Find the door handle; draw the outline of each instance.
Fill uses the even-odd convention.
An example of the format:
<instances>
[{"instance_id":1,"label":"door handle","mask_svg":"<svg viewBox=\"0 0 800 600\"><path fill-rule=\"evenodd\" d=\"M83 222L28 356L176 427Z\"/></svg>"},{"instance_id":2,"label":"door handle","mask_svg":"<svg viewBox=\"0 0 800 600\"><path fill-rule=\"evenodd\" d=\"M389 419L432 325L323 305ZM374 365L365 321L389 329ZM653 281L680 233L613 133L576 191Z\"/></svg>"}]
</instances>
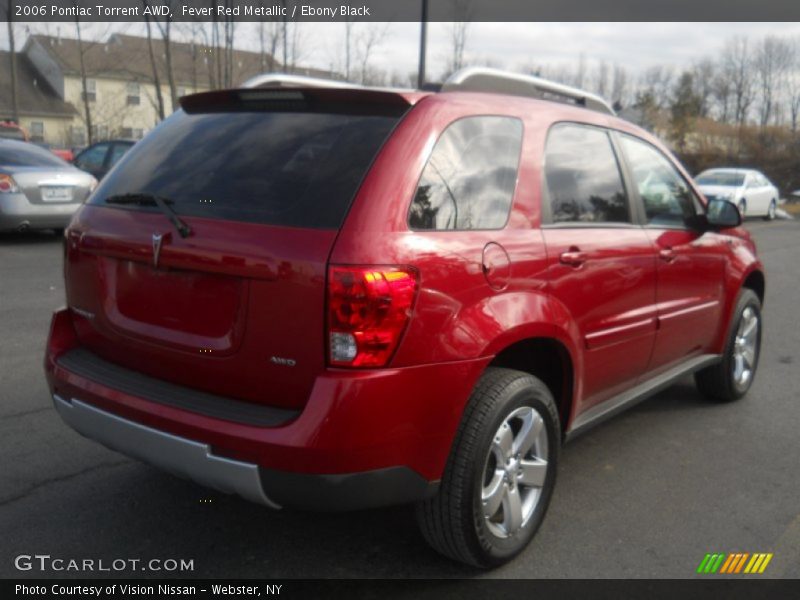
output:
<instances>
[{"instance_id":1,"label":"door handle","mask_svg":"<svg viewBox=\"0 0 800 600\"><path fill-rule=\"evenodd\" d=\"M676 258L675 251L671 248L662 248L659 253L659 258L664 261L668 263L673 262Z\"/></svg>"},{"instance_id":2,"label":"door handle","mask_svg":"<svg viewBox=\"0 0 800 600\"><path fill-rule=\"evenodd\" d=\"M562 253L559 258L561 263L567 265L574 267L580 267L588 258L586 253L581 251L577 247L573 247Z\"/></svg>"}]
</instances>

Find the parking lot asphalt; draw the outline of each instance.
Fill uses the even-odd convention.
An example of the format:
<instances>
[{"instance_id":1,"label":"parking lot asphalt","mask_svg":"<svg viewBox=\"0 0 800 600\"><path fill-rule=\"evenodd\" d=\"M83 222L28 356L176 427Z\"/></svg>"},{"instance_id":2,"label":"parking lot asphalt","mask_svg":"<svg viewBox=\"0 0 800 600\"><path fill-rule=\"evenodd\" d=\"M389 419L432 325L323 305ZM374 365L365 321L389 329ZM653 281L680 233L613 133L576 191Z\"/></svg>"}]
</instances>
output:
<instances>
[{"instance_id":1,"label":"parking lot asphalt","mask_svg":"<svg viewBox=\"0 0 800 600\"><path fill-rule=\"evenodd\" d=\"M0 235L0 533L0 577L104 576L112 573L17 571L13 559L20 554L43 554L66 559L191 559L195 571L184 573L121 571L119 576L277 577L504 577L690 578L707 552L773 552L774 558L762 577L800 577L800 253L800 222L749 222L767 272L764 343L758 376L747 398L732 404L713 404L700 397L689 378L565 446L549 514L531 546L510 565L484 574L447 561L428 548L416 528L411 507L336 514L272 511L186 482L114 453L79 436L63 424L53 408L41 370L50 313L64 302L60 239L48 233Z\"/></svg>"}]
</instances>

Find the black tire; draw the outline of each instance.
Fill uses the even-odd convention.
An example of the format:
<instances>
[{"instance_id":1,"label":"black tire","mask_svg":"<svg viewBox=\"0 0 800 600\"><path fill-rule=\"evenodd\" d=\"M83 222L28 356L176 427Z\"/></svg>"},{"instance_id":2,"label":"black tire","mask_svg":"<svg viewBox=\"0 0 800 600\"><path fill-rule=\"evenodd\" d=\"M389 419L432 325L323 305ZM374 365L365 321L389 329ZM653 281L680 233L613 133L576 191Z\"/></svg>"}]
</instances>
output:
<instances>
[{"instance_id":1,"label":"black tire","mask_svg":"<svg viewBox=\"0 0 800 600\"><path fill-rule=\"evenodd\" d=\"M758 361L760 357L762 324L761 313L761 303L757 295L751 289L743 288L739 293L731 321L722 360L718 363L695 373L695 382L700 392L708 398L716 401L729 402L742 398L751 387L757 372ZM742 320L743 315L748 308L756 312L758 326L756 336L755 360L752 366L752 374L746 384L741 385L735 380L734 373L735 347L738 328Z\"/></svg>"},{"instance_id":2,"label":"black tire","mask_svg":"<svg viewBox=\"0 0 800 600\"><path fill-rule=\"evenodd\" d=\"M489 367L474 389L464 413L437 493L434 497L419 503L416 512L419 525L424 537L433 548L449 558L480 568L494 567L509 561L527 546L543 520L554 488L561 438L558 410L549 389L538 379L526 373L509 369ZM484 516L481 497L489 455L495 441L495 435L513 413L528 407L534 409L543 422L547 449L547 463L544 469L544 480L530 514L521 527L505 538L494 534Z\"/></svg>"},{"instance_id":3,"label":"black tire","mask_svg":"<svg viewBox=\"0 0 800 600\"><path fill-rule=\"evenodd\" d=\"M775 215L777 208L777 203L775 199L773 199L770 204L767 215L763 219L767 221L771 221L775 219Z\"/></svg>"}]
</instances>

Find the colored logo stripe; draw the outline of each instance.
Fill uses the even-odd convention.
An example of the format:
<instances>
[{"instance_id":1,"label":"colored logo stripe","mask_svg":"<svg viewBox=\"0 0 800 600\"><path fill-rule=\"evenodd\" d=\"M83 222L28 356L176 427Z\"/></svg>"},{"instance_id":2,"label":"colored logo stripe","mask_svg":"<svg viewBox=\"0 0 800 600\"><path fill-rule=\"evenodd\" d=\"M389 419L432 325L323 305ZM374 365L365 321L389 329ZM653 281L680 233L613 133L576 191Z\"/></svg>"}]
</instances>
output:
<instances>
[{"instance_id":1,"label":"colored logo stripe","mask_svg":"<svg viewBox=\"0 0 800 600\"><path fill-rule=\"evenodd\" d=\"M707 553L704 557L697 569L697 574L738 574L742 573L749 574L760 574L764 572L767 566L773 557L773 553L732 553L728 554L724 553Z\"/></svg>"}]
</instances>

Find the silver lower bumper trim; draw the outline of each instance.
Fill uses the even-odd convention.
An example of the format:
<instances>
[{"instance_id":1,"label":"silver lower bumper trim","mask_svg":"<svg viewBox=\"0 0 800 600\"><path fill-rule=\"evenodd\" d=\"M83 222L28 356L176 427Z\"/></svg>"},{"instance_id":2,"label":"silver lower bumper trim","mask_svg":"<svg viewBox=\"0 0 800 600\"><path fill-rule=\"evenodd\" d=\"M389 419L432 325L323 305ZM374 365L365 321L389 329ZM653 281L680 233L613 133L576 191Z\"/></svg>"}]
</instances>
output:
<instances>
[{"instance_id":1,"label":"silver lower bumper trim","mask_svg":"<svg viewBox=\"0 0 800 600\"><path fill-rule=\"evenodd\" d=\"M177 475L226 493L235 493L248 500L277 509L281 507L266 496L263 489L257 465L213 455L208 445L163 432L117 416L76 399L67 401L57 395L53 395L54 404L62 419L75 430L86 437L101 443L109 448Z\"/></svg>"}]
</instances>

